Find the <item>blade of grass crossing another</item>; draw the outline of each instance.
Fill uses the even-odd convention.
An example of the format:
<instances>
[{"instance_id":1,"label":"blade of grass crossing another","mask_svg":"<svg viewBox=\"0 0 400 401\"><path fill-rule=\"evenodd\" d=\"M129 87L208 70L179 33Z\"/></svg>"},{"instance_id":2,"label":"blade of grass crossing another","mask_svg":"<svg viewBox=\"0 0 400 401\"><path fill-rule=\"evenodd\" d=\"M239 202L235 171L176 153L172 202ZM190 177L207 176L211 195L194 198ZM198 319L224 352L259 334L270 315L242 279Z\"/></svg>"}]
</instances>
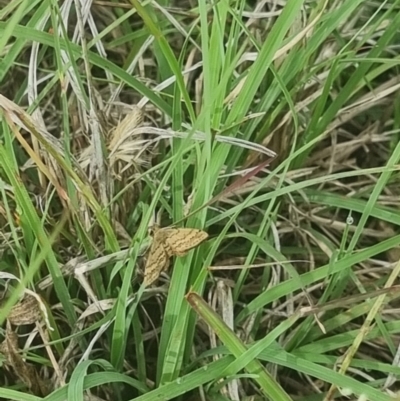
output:
<instances>
[{"instance_id":1,"label":"blade of grass crossing another","mask_svg":"<svg viewBox=\"0 0 400 401\"><path fill-rule=\"evenodd\" d=\"M149 14L139 1L135 0L130 0L135 7L138 13L147 27L154 36L163 52L164 56L169 63L171 69L176 77L176 81L179 87L192 122L196 121L195 120L195 115L191 100L189 96L188 92L185 86L181 70L173 52L168 42L164 36L153 21Z\"/></svg>"},{"instance_id":2,"label":"blade of grass crossing another","mask_svg":"<svg viewBox=\"0 0 400 401\"><path fill-rule=\"evenodd\" d=\"M276 52L282 44L285 37L290 28L297 17L300 10L304 2L303 0L289 0L285 5L280 15L274 24L256 60L251 68L248 76L246 82L238 96L227 118L226 124L229 125L243 118L249 110L258 89L271 63Z\"/></svg>"},{"instance_id":3,"label":"blade of grass crossing another","mask_svg":"<svg viewBox=\"0 0 400 401\"><path fill-rule=\"evenodd\" d=\"M268 68L269 63L271 62L275 53L274 49L278 49L281 45L284 37L302 4L302 1L291 0L286 6L282 14L278 19L267 41L264 45L259 57L253 66L254 70L249 76L249 85L245 86L246 88L251 87L252 93L247 88L245 94L241 93L235 103L230 114L231 119L228 123L233 123L239 119L243 118L247 111L262 79ZM158 375L163 368L162 366L164 359L164 355L176 355L175 366L175 374L169 370L175 365L172 360L169 361L168 373L165 372L168 378L176 376L180 369L178 361L178 356L175 351L180 348L179 343L170 341L170 337L174 328L181 330L175 324L178 316L180 316L182 306L181 301L185 291L185 283L179 279L179 287L175 288L175 281L171 282L170 292L171 290L175 297L168 297L159 350ZM219 175L224 162L229 154L229 147L217 145L212 156L214 162L208 166L203 176L208 177L202 181L203 186L200 186L193 205L193 210L209 199L204 199L204 195L208 193L215 186L210 183L215 183ZM188 221L188 225L191 226L191 221L197 222L200 220L204 221L204 217L198 216L193 216ZM194 324L192 319L190 326L192 336ZM186 277L188 276L182 271L180 272ZM174 267L179 268L178 266L185 267L179 264ZM203 118L208 119L208 116L203 115ZM221 154L217 157L217 150ZM163 375L159 378L163 382ZM185 313L190 313L188 308ZM254 76L255 83L252 81ZM238 109L234 112L235 107ZM196 270L192 273L196 274Z\"/></svg>"},{"instance_id":4,"label":"blade of grass crossing another","mask_svg":"<svg viewBox=\"0 0 400 401\"><path fill-rule=\"evenodd\" d=\"M337 273L367 259L384 252L400 244L400 235L397 235L368 248L361 250L354 254L348 255L335 263L333 267L329 263L314 270L301 275L301 283L305 286L309 285L321 280L325 279L328 273L333 274ZM298 282L292 278L265 291L249 303L237 316L236 323L240 323L244 318L260 309L264 307L269 303L274 301L286 295L291 292L297 291L301 288Z\"/></svg>"},{"instance_id":5,"label":"blade of grass crossing another","mask_svg":"<svg viewBox=\"0 0 400 401\"><path fill-rule=\"evenodd\" d=\"M27 8L30 2L30 0L24 0L13 14L11 18L8 22L4 31L3 35L0 36L0 54L5 54L4 49L13 33L13 31L17 28L18 24L19 21L23 18Z\"/></svg>"},{"instance_id":6,"label":"blade of grass crossing another","mask_svg":"<svg viewBox=\"0 0 400 401\"><path fill-rule=\"evenodd\" d=\"M374 46L372 46L370 52L366 55L366 59L357 64L357 68L347 80L345 84L338 93L338 94L323 114L318 119L314 116L313 124L308 126L306 133L305 131L304 141L307 142L322 134L326 129L328 125L337 115L341 107L353 96L354 92L359 86L360 82L364 82L366 75L374 63L372 60L379 58L380 54L386 51L393 38L397 33L397 28L400 23L400 14L396 9L400 3L400 1L396 0L386 11L387 15L393 14L394 18L391 19L392 23L385 29ZM296 163L297 166L301 165L311 150L309 148L308 152L304 152ZM336 16L342 20L343 16Z\"/></svg>"},{"instance_id":7,"label":"blade of grass crossing another","mask_svg":"<svg viewBox=\"0 0 400 401\"><path fill-rule=\"evenodd\" d=\"M377 202L381 192L385 189L386 185L391 177L393 173L393 169L398 165L400 158L400 142L399 142L393 152L387 164L387 171L383 171L366 203L365 208L359 221L355 232L350 242L347 252L351 252L354 250L357 243L363 232L366 223L371 214L371 212ZM400 24L400 18L399 21Z\"/></svg>"},{"instance_id":8,"label":"blade of grass crossing another","mask_svg":"<svg viewBox=\"0 0 400 401\"><path fill-rule=\"evenodd\" d=\"M191 292L186 297L191 306L206 322L214 331L223 343L236 358L239 358L248 351L246 347L235 334L209 306L198 294ZM292 399L270 375L261 363L257 360L252 359L251 361L246 360L248 363L246 367L247 372L256 375L254 379L258 384L266 399L273 401L292 401Z\"/></svg>"},{"instance_id":9,"label":"blade of grass crossing another","mask_svg":"<svg viewBox=\"0 0 400 401\"><path fill-rule=\"evenodd\" d=\"M61 272L59 264L50 244L48 236L44 229L35 209L25 188L20 179L16 174L5 148L0 143L0 164L14 189L15 193L15 199L24 216L25 220L42 250L46 250L46 254L45 259L47 267L52 277L55 290L60 301L63 306L66 316L72 326L76 320L76 314L68 290Z\"/></svg>"}]
</instances>

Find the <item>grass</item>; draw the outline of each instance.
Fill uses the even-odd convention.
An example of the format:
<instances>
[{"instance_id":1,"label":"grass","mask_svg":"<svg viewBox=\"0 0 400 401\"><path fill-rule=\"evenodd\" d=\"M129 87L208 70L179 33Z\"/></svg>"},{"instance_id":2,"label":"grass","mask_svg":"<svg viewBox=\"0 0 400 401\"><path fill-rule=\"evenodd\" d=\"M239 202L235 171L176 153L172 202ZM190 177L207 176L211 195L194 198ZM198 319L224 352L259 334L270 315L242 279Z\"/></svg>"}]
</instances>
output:
<instances>
[{"instance_id":1,"label":"grass","mask_svg":"<svg viewBox=\"0 0 400 401\"><path fill-rule=\"evenodd\" d=\"M284 400L325 401L346 399L380 401L398 399L398 321L397 316L400 232L399 193L399 54L400 1L313 1L295 0L261 3L222 0L214 2L95 1L89 6L78 1L0 0L0 277L1 291L0 398L11 400L186 400ZM150 287L142 283L151 237L152 224L207 230L210 238L185 256L173 258L170 268Z\"/></svg>"}]
</instances>

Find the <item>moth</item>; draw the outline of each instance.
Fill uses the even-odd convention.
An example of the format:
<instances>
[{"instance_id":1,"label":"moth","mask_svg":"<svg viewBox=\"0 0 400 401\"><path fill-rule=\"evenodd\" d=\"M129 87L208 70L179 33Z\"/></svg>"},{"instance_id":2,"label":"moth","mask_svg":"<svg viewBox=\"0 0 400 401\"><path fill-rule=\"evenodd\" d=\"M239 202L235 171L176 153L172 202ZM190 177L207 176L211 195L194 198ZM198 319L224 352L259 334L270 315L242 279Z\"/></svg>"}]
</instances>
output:
<instances>
[{"instance_id":1,"label":"moth","mask_svg":"<svg viewBox=\"0 0 400 401\"><path fill-rule=\"evenodd\" d=\"M152 284L158 278L162 271L168 270L169 262L172 256L183 256L190 250L201 244L205 240L208 238L208 234L201 230L190 228L160 228L156 225L153 230L153 241L148 256L144 272L144 283L146 287Z\"/></svg>"}]
</instances>

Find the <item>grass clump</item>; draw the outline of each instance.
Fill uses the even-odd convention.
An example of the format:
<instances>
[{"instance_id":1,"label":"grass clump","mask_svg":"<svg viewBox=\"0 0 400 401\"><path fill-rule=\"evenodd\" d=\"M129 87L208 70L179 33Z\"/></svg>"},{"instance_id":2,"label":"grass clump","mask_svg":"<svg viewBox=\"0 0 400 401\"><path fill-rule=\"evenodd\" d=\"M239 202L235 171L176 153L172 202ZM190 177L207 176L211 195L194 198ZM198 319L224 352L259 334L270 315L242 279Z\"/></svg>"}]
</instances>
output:
<instances>
[{"instance_id":1,"label":"grass clump","mask_svg":"<svg viewBox=\"0 0 400 401\"><path fill-rule=\"evenodd\" d=\"M398 27L400 22L399 1L353 1L203 2L72 1L0 0L1 110L0 157L1 353L2 357L0 398L15 400L273 400L360 400L383 401L396 399L398 367L397 277L399 273L400 215L398 211L399 127ZM148 258L155 264L157 280L142 281ZM184 228L207 232L196 243ZM155 224L168 229L152 235ZM151 241L161 237L161 249Z\"/></svg>"}]
</instances>

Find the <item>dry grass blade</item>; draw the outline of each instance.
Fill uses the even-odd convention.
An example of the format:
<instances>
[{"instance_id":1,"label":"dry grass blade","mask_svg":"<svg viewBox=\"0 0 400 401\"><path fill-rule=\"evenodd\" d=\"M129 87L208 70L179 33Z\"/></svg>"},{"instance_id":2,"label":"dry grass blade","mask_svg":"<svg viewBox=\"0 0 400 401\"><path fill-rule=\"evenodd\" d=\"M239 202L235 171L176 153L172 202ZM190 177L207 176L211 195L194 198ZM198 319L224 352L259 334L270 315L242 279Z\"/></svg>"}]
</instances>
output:
<instances>
[{"instance_id":1,"label":"dry grass blade","mask_svg":"<svg viewBox=\"0 0 400 401\"><path fill-rule=\"evenodd\" d=\"M51 135L31 118L24 110L0 94L0 107L5 113L6 120L15 136L28 154L38 167L39 171L44 174L56 189L61 199L68 200L68 197L64 189L63 174L56 162L54 156L49 152L44 152L44 158L47 164L42 161L41 157L37 152L36 140L47 150L51 149L59 155L63 153L62 148L55 138L51 137ZM20 126L32 134L33 143L36 151L32 148L19 131L16 125Z\"/></svg>"},{"instance_id":2,"label":"dry grass blade","mask_svg":"<svg viewBox=\"0 0 400 401\"><path fill-rule=\"evenodd\" d=\"M357 294L342 298L339 300L330 301L320 305L313 306L309 306L300 308L299 312L301 316L305 316L314 313L319 313L340 308L342 308L347 305L354 305L368 299L372 299L382 295L387 295L385 303L392 301L400 296L400 285L395 285L388 288L384 288L370 292L362 294Z\"/></svg>"},{"instance_id":3,"label":"dry grass blade","mask_svg":"<svg viewBox=\"0 0 400 401\"><path fill-rule=\"evenodd\" d=\"M208 238L208 234L201 230L189 228L167 228L161 229L157 227L154 230L153 242L150 250L148 259L145 267L144 280L145 285L148 286L152 284L158 278L162 271L167 269L169 265L169 258L173 256L183 256L190 250L201 244L205 240Z\"/></svg>"},{"instance_id":4,"label":"dry grass blade","mask_svg":"<svg viewBox=\"0 0 400 401\"><path fill-rule=\"evenodd\" d=\"M231 330L235 330L234 323L234 305L231 288L222 280L218 280L212 299L212 303L213 309L217 311L221 316L223 320ZM236 379L233 379L227 383L227 385L222 387L221 390L222 395L233 401L240 401L239 390L240 381ZM212 348L216 348L218 345L215 332L209 326L209 331L210 341ZM215 355L214 360L220 359L223 355Z\"/></svg>"},{"instance_id":5,"label":"dry grass blade","mask_svg":"<svg viewBox=\"0 0 400 401\"><path fill-rule=\"evenodd\" d=\"M400 260L388 278L386 283L383 289L384 290L383 294L379 295L372 305L371 302L371 308L365 320L351 346L347 350L343 358L343 362L339 371L340 374L345 374L361 344L365 339L369 331L374 320L379 313L384 302L385 302L387 295L386 291L394 287L394 283L396 279L400 273ZM333 400L336 388L335 384L331 386L329 390L324 399L324 401L329 401Z\"/></svg>"},{"instance_id":6,"label":"dry grass blade","mask_svg":"<svg viewBox=\"0 0 400 401\"><path fill-rule=\"evenodd\" d=\"M144 151L147 147L148 141L144 140L139 129L138 128L142 125L144 116L142 109L136 106L133 106L132 111L125 116L125 117L110 133L108 148L110 152L109 157L109 161L110 167L117 178L122 179L122 175L125 171L125 175L139 172L140 168L139 167L147 164L148 162L144 156Z\"/></svg>"},{"instance_id":7,"label":"dry grass blade","mask_svg":"<svg viewBox=\"0 0 400 401\"><path fill-rule=\"evenodd\" d=\"M0 345L0 352L3 353L6 358L5 364L10 370L16 376L36 395L47 395L48 391L47 387L33 366L24 361L19 352L18 337L16 333L12 331L10 323L7 327L5 339Z\"/></svg>"},{"instance_id":8,"label":"dry grass blade","mask_svg":"<svg viewBox=\"0 0 400 401\"><path fill-rule=\"evenodd\" d=\"M119 145L128 138L131 134L132 130L142 125L143 121L143 114L142 110L138 107L134 106L131 113L127 114L123 120L115 127L111 134L110 141L108 146L111 152L117 151Z\"/></svg>"},{"instance_id":9,"label":"dry grass blade","mask_svg":"<svg viewBox=\"0 0 400 401\"><path fill-rule=\"evenodd\" d=\"M328 0L326 0L322 7L320 11L309 24L303 28L303 30L296 35L285 45L276 52L273 58L274 61L278 61L292 48L298 43L304 39L312 30L323 15L324 11L328 4ZM224 103L229 104L233 102L246 84L247 76L241 80L230 94L225 98ZM256 58L258 55L256 53Z\"/></svg>"}]
</instances>

